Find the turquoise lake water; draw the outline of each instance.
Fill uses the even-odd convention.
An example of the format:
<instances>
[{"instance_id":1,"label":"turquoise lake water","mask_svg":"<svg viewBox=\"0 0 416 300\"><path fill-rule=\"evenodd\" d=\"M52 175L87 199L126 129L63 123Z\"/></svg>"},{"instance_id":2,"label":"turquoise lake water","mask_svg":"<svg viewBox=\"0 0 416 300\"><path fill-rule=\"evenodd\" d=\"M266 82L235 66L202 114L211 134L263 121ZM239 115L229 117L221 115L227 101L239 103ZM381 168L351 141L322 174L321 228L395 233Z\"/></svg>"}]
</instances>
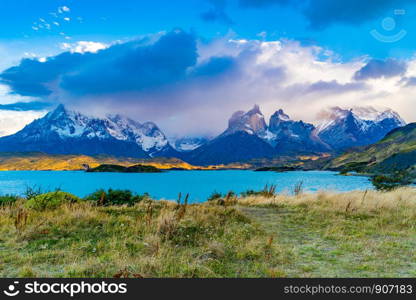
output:
<instances>
[{"instance_id":1,"label":"turquoise lake water","mask_svg":"<svg viewBox=\"0 0 416 300\"><path fill-rule=\"evenodd\" d=\"M275 185L278 192L291 192L298 181L303 181L304 191L309 192L315 192L321 190L329 190L339 192L357 190L373 189L367 177L355 176L339 176L337 172L323 171L298 171L281 173L271 172L258 172L246 170L224 170L222 171L172 171L160 173L136 173L132 174L120 173L90 173L79 171L0 171L0 194L23 194L27 187L39 186L44 191L54 190L58 188L82 197L101 188L128 189L138 193L147 192L156 199L177 199L179 191L183 194L190 193L190 202L198 202L205 201L214 191L224 193L231 190L238 193L251 189L260 190L266 185Z\"/></svg>"}]
</instances>

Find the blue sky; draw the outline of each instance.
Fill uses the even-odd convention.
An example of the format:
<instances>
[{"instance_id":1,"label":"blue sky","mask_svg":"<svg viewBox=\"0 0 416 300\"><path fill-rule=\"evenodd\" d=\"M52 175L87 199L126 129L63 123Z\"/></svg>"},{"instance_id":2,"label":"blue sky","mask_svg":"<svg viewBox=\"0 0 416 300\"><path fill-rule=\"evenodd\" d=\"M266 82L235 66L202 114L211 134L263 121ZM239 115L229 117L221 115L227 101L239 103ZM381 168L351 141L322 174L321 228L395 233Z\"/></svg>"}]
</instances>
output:
<instances>
[{"instance_id":1,"label":"blue sky","mask_svg":"<svg viewBox=\"0 0 416 300\"><path fill-rule=\"evenodd\" d=\"M195 31L199 35L207 39L226 34L232 30L238 37L250 39L262 38L273 39L285 37L329 47L347 59L357 55L367 54L379 58L390 56L404 56L411 55L416 34L413 29L416 28L415 5L410 1L403 0L389 1L382 0L374 1L336 1L324 0L312 1L311 8L306 9L301 5L291 4L291 0L186 0L168 1L164 0L148 1L126 0L121 1L77 0L2 0L0 4L0 26L8 29L1 32L0 42L9 43L17 50L46 52L56 50L59 42L68 37L74 40L87 38L96 40L107 41L130 38L142 35L178 28ZM382 34L391 35L403 29L407 31L407 37L394 44L382 44L371 36L370 31L376 29ZM387 17L393 17L396 22L395 30L383 30L382 21ZM69 7L69 12L58 13L60 7ZM51 29L39 28L43 23L50 24ZM404 10L404 14L397 14L397 10ZM336 6L330 3L341 3ZM345 17L342 11L349 16ZM60 26L54 25L56 21ZM292 1L298 3L303 1Z\"/></svg>"},{"instance_id":2,"label":"blue sky","mask_svg":"<svg viewBox=\"0 0 416 300\"><path fill-rule=\"evenodd\" d=\"M416 79L416 69L413 62L416 36L416 2L409 0L307 0L303 1L281 0L157 0L151 1L47 0L1 0L0 8L0 55L1 104L25 101L59 102L101 113L115 110L126 111L140 118L149 117L159 120L164 126L189 127L188 116L214 111L217 103L213 98L227 98L223 113L217 116L226 120L228 114L237 109L247 109L251 104L260 103L268 115L281 105L297 118L313 121L315 117L298 112L300 98L305 98L317 111L323 106L361 103L393 107L410 120L416 119L407 109L414 104L407 98ZM96 108L97 98L104 99L107 106L100 109ZM309 64L317 68L315 73L301 67ZM210 95L199 95L210 87ZM297 89L303 91L303 95L296 94ZM221 123L215 131L225 124Z\"/></svg>"}]
</instances>

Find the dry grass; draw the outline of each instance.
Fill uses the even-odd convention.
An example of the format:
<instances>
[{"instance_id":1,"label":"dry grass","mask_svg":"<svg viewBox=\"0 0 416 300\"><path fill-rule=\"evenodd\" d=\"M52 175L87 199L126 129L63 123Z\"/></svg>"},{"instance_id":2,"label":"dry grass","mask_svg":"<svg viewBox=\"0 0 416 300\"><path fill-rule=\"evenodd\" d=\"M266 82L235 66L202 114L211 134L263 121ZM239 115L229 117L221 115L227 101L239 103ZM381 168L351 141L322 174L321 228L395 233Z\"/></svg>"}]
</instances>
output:
<instances>
[{"instance_id":1,"label":"dry grass","mask_svg":"<svg viewBox=\"0 0 416 300\"><path fill-rule=\"evenodd\" d=\"M416 188L407 187L388 192L366 191L357 191L345 193L334 193L322 191L314 194L299 194L294 196L281 194L276 195L273 197L251 196L244 198L238 200L239 205L249 205L253 206L264 205L278 206L282 205L299 206L307 206L308 208L334 212L345 212L370 213L403 209L408 213L416 213Z\"/></svg>"},{"instance_id":2,"label":"dry grass","mask_svg":"<svg viewBox=\"0 0 416 300\"><path fill-rule=\"evenodd\" d=\"M404 188L392 192L384 193L370 191L339 194L327 192L320 192L316 194L278 195L271 197L252 196L244 198L237 198L231 194L225 200L199 204L193 204L145 200L132 207L119 206L101 207L85 203L65 204L55 209L40 211L26 209L21 201L0 208L0 277L197 277L279 277L283 276L306 277L402 277L416 276L416 258L414 251L416 244L416 188Z\"/></svg>"}]
</instances>

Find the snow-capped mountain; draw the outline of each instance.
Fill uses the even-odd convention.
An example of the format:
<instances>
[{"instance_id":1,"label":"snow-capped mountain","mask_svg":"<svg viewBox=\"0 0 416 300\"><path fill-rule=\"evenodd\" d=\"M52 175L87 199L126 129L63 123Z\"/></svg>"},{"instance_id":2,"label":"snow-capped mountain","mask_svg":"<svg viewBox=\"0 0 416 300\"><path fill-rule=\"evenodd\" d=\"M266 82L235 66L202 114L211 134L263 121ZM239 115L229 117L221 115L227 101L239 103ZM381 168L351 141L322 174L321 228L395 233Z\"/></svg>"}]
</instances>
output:
<instances>
[{"instance_id":1,"label":"snow-capped mountain","mask_svg":"<svg viewBox=\"0 0 416 300\"><path fill-rule=\"evenodd\" d=\"M259 108L256 104L249 112L238 111L231 116L228 128L216 138L192 151L187 153L184 159L194 164L216 164L247 161L256 158L268 158L283 155L310 154L338 151L354 146L367 145L381 139L390 131L405 124L398 114L390 109L380 112L372 108L356 108L352 110L345 110L338 108L331 109L324 117L322 122L316 127L312 124L293 120L279 108L271 117L268 126Z\"/></svg>"},{"instance_id":2,"label":"snow-capped mountain","mask_svg":"<svg viewBox=\"0 0 416 300\"><path fill-rule=\"evenodd\" d=\"M280 109L271 116L269 124L268 131L271 132L271 137L269 141L275 148L278 153L289 153L322 152L330 150L328 146L324 144L314 132L314 125L300 121L291 120L289 116L284 113L282 109Z\"/></svg>"},{"instance_id":3,"label":"snow-capped mountain","mask_svg":"<svg viewBox=\"0 0 416 300\"><path fill-rule=\"evenodd\" d=\"M263 116L257 104L252 109L247 112L242 111L238 111L233 114L229 120L228 127L224 132L214 139L192 151L189 152L184 159L194 164L206 165L211 164L222 164L245 161L256 158L269 158L274 156L275 152L272 146L264 139L268 134L267 126Z\"/></svg>"},{"instance_id":4,"label":"snow-capped mountain","mask_svg":"<svg viewBox=\"0 0 416 300\"><path fill-rule=\"evenodd\" d=\"M233 134L237 132L245 132L252 135L254 134L260 136L266 136L267 126L263 114L262 114L258 105L255 105L252 109L247 112L242 111L238 111L233 114L229 120L228 125L229 123L227 130L222 133L222 136L225 136Z\"/></svg>"},{"instance_id":5,"label":"snow-capped mountain","mask_svg":"<svg viewBox=\"0 0 416 300\"><path fill-rule=\"evenodd\" d=\"M157 156L160 152L171 151L171 147L166 137L160 129L152 122L146 122L142 124L136 121L117 115L109 115L105 120L105 125L111 136L119 140L134 142L141 146L142 149L152 157Z\"/></svg>"},{"instance_id":6,"label":"snow-capped mountain","mask_svg":"<svg viewBox=\"0 0 416 300\"><path fill-rule=\"evenodd\" d=\"M211 138L205 137L182 137L180 138L174 139L171 143L175 150L179 151L180 152L186 152L194 150L198 148L207 143L210 139Z\"/></svg>"},{"instance_id":7,"label":"snow-capped mountain","mask_svg":"<svg viewBox=\"0 0 416 300\"><path fill-rule=\"evenodd\" d=\"M376 142L383 138L387 133L396 128L404 126L406 123L398 114L390 109L379 111L371 107L359 107L351 109L343 109L339 107L334 107L320 114L323 118L321 122L316 128L315 133L322 141L329 145L335 150L340 150L356 146L361 146L371 144Z\"/></svg>"},{"instance_id":8,"label":"snow-capped mountain","mask_svg":"<svg viewBox=\"0 0 416 300\"><path fill-rule=\"evenodd\" d=\"M32 122L23 129L15 134L6 137L0 138L0 151L40 151L50 153L75 154L83 154L92 155L105 154L121 156L142 157L148 157L170 155L174 156L175 151L168 142L166 137L154 123L148 122L142 124L138 122L118 115L101 118L95 118L86 116L80 113L68 110L63 105L59 105L55 110L50 112L45 116Z\"/></svg>"},{"instance_id":9,"label":"snow-capped mountain","mask_svg":"<svg viewBox=\"0 0 416 300\"><path fill-rule=\"evenodd\" d=\"M0 152L43 152L53 154L76 154L97 155L104 154L117 156L147 158L154 157L176 157L191 163L201 165L241 162L257 158L271 158L281 155L291 155L340 151L351 147L371 144L380 140L391 130L406 124L397 113L391 110L378 111L373 108L342 109L338 107L331 109L321 116L322 122L317 126L301 121L293 121L282 109L278 110L272 115L268 125L257 104L249 112L239 111L233 114L229 120L228 127L224 132L214 139L199 137L187 137L174 140L173 148L164 134L153 122L141 123L119 115L111 115L101 118L89 117L80 113L66 109L62 104L43 117L34 121L15 134L0 138Z\"/></svg>"}]
</instances>

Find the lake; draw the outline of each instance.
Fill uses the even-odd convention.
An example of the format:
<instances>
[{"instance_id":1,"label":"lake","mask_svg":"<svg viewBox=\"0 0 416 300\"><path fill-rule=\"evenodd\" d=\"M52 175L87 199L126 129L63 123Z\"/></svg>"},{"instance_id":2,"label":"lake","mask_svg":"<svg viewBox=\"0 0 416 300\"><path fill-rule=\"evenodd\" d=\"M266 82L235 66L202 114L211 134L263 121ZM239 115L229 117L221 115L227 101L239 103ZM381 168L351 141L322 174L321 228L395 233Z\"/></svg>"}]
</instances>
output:
<instances>
[{"instance_id":1,"label":"lake","mask_svg":"<svg viewBox=\"0 0 416 300\"><path fill-rule=\"evenodd\" d=\"M223 170L221 171L172 171L160 173L90 173L79 171L0 171L0 195L13 194L22 195L28 187L41 187L43 191L59 189L72 193L82 198L100 188L128 189L138 193L148 192L154 199L177 199L179 191L183 194L190 193L190 202L203 202L215 191L225 193L231 190L238 193L251 189L260 190L266 185L276 185L276 192L291 192L298 181L303 181L304 191L309 192L315 192L321 190L329 190L339 192L357 190L373 189L367 177L357 176L339 176L337 172L323 171L298 171L281 173L273 172L258 172L246 170Z\"/></svg>"}]
</instances>

